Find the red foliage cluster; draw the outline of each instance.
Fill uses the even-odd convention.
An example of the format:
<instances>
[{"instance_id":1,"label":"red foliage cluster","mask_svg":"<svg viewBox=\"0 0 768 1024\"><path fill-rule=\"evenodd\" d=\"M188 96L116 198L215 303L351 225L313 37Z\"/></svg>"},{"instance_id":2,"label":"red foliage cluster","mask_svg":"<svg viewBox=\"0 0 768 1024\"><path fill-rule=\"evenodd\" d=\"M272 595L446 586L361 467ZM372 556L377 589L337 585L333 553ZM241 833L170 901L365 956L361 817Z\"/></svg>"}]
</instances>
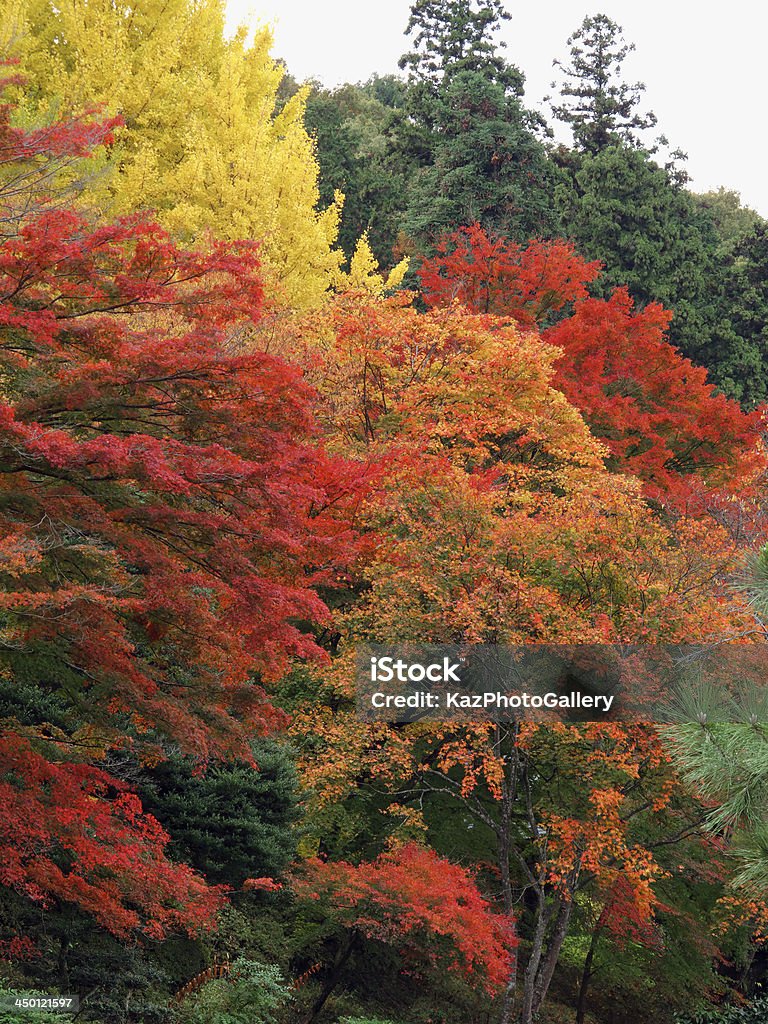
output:
<instances>
[{"instance_id":1,"label":"red foliage cluster","mask_svg":"<svg viewBox=\"0 0 768 1024\"><path fill-rule=\"evenodd\" d=\"M0 330L2 334L0 421L0 474L3 594L10 635L20 650L50 651L94 698L89 710L105 727L112 715L131 715L137 727L162 729L195 753L206 755L218 733L222 746L246 754L245 734L271 728L279 718L250 681L252 671L279 672L289 655L311 656L319 651L294 622L322 618L325 611L314 588L330 581L348 552L348 527L325 511L339 501L351 481L312 441L311 393L295 369L264 353L230 353L224 329L245 318L259 318L262 297L254 246L218 246L209 254L181 252L156 225L131 220L93 230L74 212L41 210L0 246Z\"/></svg>"},{"instance_id":2,"label":"red foliage cluster","mask_svg":"<svg viewBox=\"0 0 768 1024\"><path fill-rule=\"evenodd\" d=\"M381 855L376 861L355 866L345 862L327 862L312 858L303 865L302 874L294 879L293 888L299 898L322 901L330 917L367 938L395 946L409 954L425 954L434 962L445 962L448 968L482 976L488 993L495 993L508 979L510 958L516 943L508 922L494 913L465 869L438 856L434 851L410 844L400 849Z\"/></svg>"},{"instance_id":3,"label":"red foliage cluster","mask_svg":"<svg viewBox=\"0 0 768 1024\"><path fill-rule=\"evenodd\" d=\"M31 744L21 737L12 735L0 739L0 828L0 884L11 887L47 905L54 899L73 902L116 936L125 936L138 929L154 939L181 928L192 932L210 925L222 898L220 891L209 886L187 866L169 863L163 851L169 839L155 819L143 813L138 798L104 772L85 764L53 763L35 751Z\"/></svg>"},{"instance_id":4,"label":"red foliage cluster","mask_svg":"<svg viewBox=\"0 0 768 1024\"><path fill-rule=\"evenodd\" d=\"M29 938L25 936L16 936L8 940L0 940L0 961L5 961L18 963L37 959L39 952Z\"/></svg>"},{"instance_id":5,"label":"red foliage cluster","mask_svg":"<svg viewBox=\"0 0 768 1024\"><path fill-rule=\"evenodd\" d=\"M588 297L587 285L597 277L601 266L599 261L587 262L577 254L572 244L561 240L549 241L533 240L524 247L503 238L493 239L477 224L463 228L439 241L435 256L423 263L419 271L419 278L427 305L431 307L446 305L455 300L475 312L511 317L523 326L536 327L548 313L561 311L567 303Z\"/></svg>"},{"instance_id":6,"label":"red foliage cluster","mask_svg":"<svg viewBox=\"0 0 768 1024\"><path fill-rule=\"evenodd\" d=\"M276 892L283 888L282 883L276 882L272 877L259 877L257 878L249 878L244 881L243 886L244 890L267 892Z\"/></svg>"},{"instance_id":7,"label":"red foliage cluster","mask_svg":"<svg viewBox=\"0 0 768 1024\"><path fill-rule=\"evenodd\" d=\"M112 143L114 129L123 123L120 117L106 119L88 115L79 118L63 119L28 131L12 125L13 104L0 101L0 178L5 179L0 186L0 225L7 227L7 222L16 221L26 215L29 199L46 196L66 183L62 179L62 171L70 165L76 166L78 160L91 154L96 147ZM11 71L16 61L0 61L0 97L12 86L24 86L24 77Z\"/></svg>"},{"instance_id":8,"label":"red foliage cluster","mask_svg":"<svg viewBox=\"0 0 768 1024\"><path fill-rule=\"evenodd\" d=\"M165 836L122 785L95 767L113 747L129 747L140 757L158 757L164 736L201 759L214 755L250 758L250 737L273 729L285 721L253 679L279 673L292 657L321 657L306 625L328 614L316 588L335 582L353 547L344 502L355 487L356 471L327 457L318 444L312 411L313 395L297 369L263 352L238 352L231 335L260 319L263 301L256 245L216 245L207 253L182 251L157 226L137 217L97 227L38 188L42 178L56 189L65 164L107 137L110 127L77 120L27 134L11 127L7 106L0 117L0 510L0 677L31 680L43 705L49 697L64 708L54 730L38 710L5 718L0 766L0 881L36 899L70 899L121 935L135 925L156 936L186 920L205 920L217 898L190 872L164 860Z\"/></svg>"},{"instance_id":9,"label":"red foliage cluster","mask_svg":"<svg viewBox=\"0 0 768 1024\"><path fill-rule=\"evenodd\" d=\"M430 307L457 300L473 311L494 314L541 333L545 340L563 351L555 367L554 382L583 414L591 429L609 448L609 464L619 472L634 474L644 481L649 496L663 500L688 501L702 489L744 484L758 465L757 444L763 415L746 413L707 383L706 372L683 357L664 337L672 315L656 303L637 310L625 289L619 289L607 300L589 298L586 286L598 276L599 264L581 259L569 243L532 241L525 249L504 239L491 240L478 225L464 228L443 240L436 255L421 266L420 277ZM550 313L562 314L556 323L547 325Z\"/></svg>"},{"instance_id":10,"label":"red foliage cluster","mask_svg":"<svg viewBox=\"0 0 768 1024\"><path fill-rule=\"evenodd\" d=\"M762 418L760 413L747 414L708 383L706 370L685 359L664 339L672 315L656 303L636 311L626 289L619 289L607 300L588 299L578 302L572 315L543 332L544 339L563 350L563 357L558 361L556 382L572 403L580 409L595 434L610 448L610 464L622 472L635 474L646 482L649 495L684 499L693 495L696 483L706 482L708 486L733 485L747 478L756 466L756 445Z\"/></svg>"},{"instance_id":11,"label":"red foliage cluster","mask_svg":"<svg viewBox=\"0 0 768 1024\"><path fill-rule=\"evenodd\" d=\"M638 890L632 885L632 881L624 875L619 874L609 892L597 926L606 930L621 949L633 942L651 949L660 949L663 941L660 928L653 918L652 909L646 900L638 896Z\"/></svg>"}]
</instances>

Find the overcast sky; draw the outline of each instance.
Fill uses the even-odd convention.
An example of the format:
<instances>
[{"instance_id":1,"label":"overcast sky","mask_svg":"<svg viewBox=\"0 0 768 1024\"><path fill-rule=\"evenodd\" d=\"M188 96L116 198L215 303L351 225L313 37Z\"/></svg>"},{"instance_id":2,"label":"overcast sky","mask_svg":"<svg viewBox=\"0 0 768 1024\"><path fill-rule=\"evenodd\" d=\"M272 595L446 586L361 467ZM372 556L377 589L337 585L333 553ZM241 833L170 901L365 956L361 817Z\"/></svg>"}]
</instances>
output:
<instances>
[{"instance_id":1,"label":"overcast sky","mask_svg":"<svg viewBox=\"0 0 768 1024\"><path fill-rule=\"evenodd\" d=\"M705 191L722 185L740 192L744 202L768 217L768 147L764 106L767 94L765 44L768 33L768 6L759 0L738 0L710 6L677 0L646 0L644 6L630 0L598 0L596 7L571 0L547 0L524 4L507 0L512 19L503 28L507 57L525 72L527 102L536 107L550 90L553 58L566 56L566 39L587 13L604 12L623 26L625 37L638 48L624 64L627 78L646 82L645 105L657 113L659 130L665 133L673 147L689 152L688 168L694 190ZM317 78L328 86L365 80L372 73L397 72L397 59L405 48L404 32L411 0L228 0L229 24L258 21L271 23L275 34L274 56L282 56L297 79Z\"/></svg>"}]
</instances>

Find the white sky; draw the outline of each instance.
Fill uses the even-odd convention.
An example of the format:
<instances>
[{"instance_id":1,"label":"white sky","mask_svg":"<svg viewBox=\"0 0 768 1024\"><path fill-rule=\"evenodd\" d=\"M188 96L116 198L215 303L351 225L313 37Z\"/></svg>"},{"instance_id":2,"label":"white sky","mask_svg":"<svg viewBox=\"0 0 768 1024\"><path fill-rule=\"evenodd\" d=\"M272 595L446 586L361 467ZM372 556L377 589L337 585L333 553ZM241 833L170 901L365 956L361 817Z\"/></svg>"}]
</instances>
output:
<instances>
[{"instance_id":1,"label":"white sky","mask_svg":"<svg viewBox=\"0 0 768 1024\"><path fill-rule=\"evenodd\" d=\"M540 0L526 3L506 1L513 19L503 27L507 58L525 72L527 104L535 107L550 90L553 59L567 57L565 41L587 13L604 12L623 26L626 39L638 47L624 65L626 79L646 82L645 106L658 115L658 131L666 133L672 147L689 152L687 168L696 192L723 186L740 191L743 201L768 217L768 143L765 107L767 90L765 45L768 32L768 5L761 0L699 3L676 0L634 0L579 0ZM411 0L227 0L229 24L259 21L273 24L275 35L274 55L285 59L292 74L301 81L314 76L328 86L365 80L372 73L397 72L397 59L407 46L403 35Z\"/></svg>"}]
</instances>

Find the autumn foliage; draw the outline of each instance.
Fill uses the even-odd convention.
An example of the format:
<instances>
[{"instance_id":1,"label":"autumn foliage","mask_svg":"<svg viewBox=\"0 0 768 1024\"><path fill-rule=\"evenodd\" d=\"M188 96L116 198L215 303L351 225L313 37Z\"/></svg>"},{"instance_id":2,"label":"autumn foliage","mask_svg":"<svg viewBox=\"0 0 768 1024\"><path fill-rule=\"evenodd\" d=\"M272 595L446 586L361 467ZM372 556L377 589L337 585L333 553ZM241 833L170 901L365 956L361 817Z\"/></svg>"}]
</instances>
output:
<instances>
[{"instance_id":1,"label":"autumn foliage","mask_svg":"<svg viewBox=\"0 0 768 1024\"><path fill-rule=\"evenodd\" d=\"M748 478L761 464L754 419L723 399L664 340L665 313L655 308L635 312L620 291L608 301L547 296L547 308L562 315L540 330L533 311L545 304L532 284L515 284L515 316L438 302L421 314L407 295L382 298L361 292L345 295L298 323L284 339L288 352L304 364L321 397L320 416L330 442L341 452L372 461L379 471L360 517L375 540L362 567L363 593L335 619L347 643L324 676L326 699L298 710L291 725L297 737L312 735L312 749L302 762L305 779L322 806L345 800L365 781L392 792L391 814L408 835L426 825L415 805L402 806L401 792L450 794L526 866L521 885L529 895L540 945L530 954L523 983L528 1019L540 1008L578 901L587 893L596 907L598 938L657 947L660 887L667 875L646 836L678 830L674 776L654 729L616 724L572 729L426 723L397 727L359 722L352 707L355 642L522 643L688 642L721 635L745 620L745 608L723 583L739 564L738 542L725 515L719 522L707 512L718 488ZM616 378L634 364L651 409L617 399ZM683 451L684 430L709 437L714 453L694 444L692 461L670 465L671 451ZM596 361L589 374L574 370L570 384L563 368L576 363L577 344ZM603 396L608 425L598 430L589 414L592 393ZM689 371L697 392L666 404ZM553 246L550 282L586 281L589 274L558 275ZM553 338L570 329L571 339L554 345ZM634 448L628 440L638 430L646 433Z\"/></svg>"},{"instance_id":2,"label":"autumn foliage","mask_svg":"<svg viewBox=\"0 0 768 1024\"><path fill-rule=\"evenodd\" d=\"M291 356L303 362L321 397L320 416L331 443L341 451L378 465L377 484L361 515L376 540L375 555L362 569L370 589L350 613L352 635L445 642L458 636L469 642L608 642L612 640L685 639L699 634L703 606L713 630L728 611L712 590L712 578L726 571L736 553L726 530L691 515L662 520L651 515L635 481L606 467L607 450L590 432L583 418L558 387L559 350L537 335L501 318L450 307L419 313L407 295L381 299L354 292L301 320L286 343Z\"/></svg>"},{"instance_id":3,"label":"autumn foliage","mask_svg":"<svg viewBox=\"0 0 768 1024\"><path fill-rule=\"evenodd\" d=\"M760 466L758 443L762 413L744 414L736 403L716 391L705 370L679 355L664 338L672 315L655 303L637 311L626 290L618 289L608 300L586 299L577 304L573 315L543 332L546 340L564 351L557 368L557 381L570 400L579 407L591 428L610 448L610 464L622 472L635 474L646 482L646 493L662 500L669 496L681 500L701 495L702 489L746 484Z\"/></svg>"},{"instance_id":4,"label":"autumn foliage","mask_svg":"<svg viewBox=\"0 0 768 1024\"><path fill-rule=\"evenodd\" d=\"M151 916L150 932L161 933L175 918L161 909L171 896L191 915L205 888L185 869L174 870L163 861L164 834L120 784L86 765L118 746L148 760L159 756L163 736L203 761L212 753L250 758L249 736L274 729L284 721L255 680L279 674L290 658L322 655L299 622L321 621L327 612L315 588L332 580L348 553L349 525L336 514L354 484L341 463L331 464L316 442L309 391L297 370L266 354L238 352L231 332L259 322L263 299L256 245L216 244L209 252L182 251L151 221L135 217L96 227L61 201L65 163L109 135L110 123L72 122L48 132L24 133L10 126L6 107L1 124L3 237L0 243L0 677L36 685L40 702L58 706L53 725L40 707L25 708L5 721L0 774L8 791L2 804L3 880L39 899L62 897L94 911L109 928L123 932L140 916L128 907L136 904ZM23 190L26 179L40 184L41 167L51 189ZM18 814L35 831L20 835Z\"/></svg>"},{"instance_id":5,"label":"autumn foliage","mask_svg":"<svg viewBox=\"0 0 768 1024\"><path fill-rule=\"evenodd\" d=\"M736 403L715 390L704 370L681 356L665 339L673 315L655 302L637 310L625 289L617 289L607 300L590 298L587 287L599 274L599 262L585 262L569 243L533 241L526 247L490 237L477 225L461 229L441 242L436 255L421 265L420 278L428 304L433 307L456 301L470 309L512 319L526 329L540 331L543 339L560 350L554 382L582 413L594 434L609 446L611 466L619 472L635 474L645 482L647 493L655 498L684 500L701 496L702 487L744 484L758 468L757 446L762 414L744 414Z\"/></svg>"},{"instance_id":6,"label":"autumn foliage","mask_svg":"<svg viewBox=\"0 0 768 1024\"><path fill-rule=\"evenodd\" d=\"M170 863L165 852L169 837L152 817L143 813L138 798L123 785L103 771L84 763L52 762L21 735L7 735L0 738L0 809L0 842L3 851L0 884L13 888L46 906L57 900L74 903L116 936L129 938L137 931L153 939L178 930L193 932L211 926L224 896L186 866Z\"/></svg>"},{"instance_id":7,"label":"autumn foliage","mask_svg":"<svg viewBox=\"0 0 768 1024\"><path fill-rule=\"evenodd\" d=\"M434 851L410 844L400 849L383 854L374 862L357 865L313 859L305 862L292 884L298 898L319 902L330 917L349 930L399 949L407 961L425 951L429 959L451 970L460 971L479 979L491 995L503 985L508 973L514 942L509 923L495 913L480 893L467 870L438 856Z\"/></svg>"},{"instance_id":8,"label":"autumn foliage","mask_svg":"<svg viewBox=\"0 0 768 1024\"><path fill-rule=\"evenodd\" d=\"M211 928L228 892L176 859L176 837L142 807L137 778L158 794L163 759L179 760L179 790L155 812L184 815L185 780L225 760L253 773L255 737L289 730L297 742L308 855L280 878L296 838L274 843L277 868L256 864L235 896L240 906L291 905L299 918L323 915L322 945L338 962L304 972L323 986L315 1017L351 956L383 946L409 976L436 967L511 1013L518 931L526 931L521 1020L529 1024L539 1012L570 929L584 908L592 954L600 941L659 950L666 846L688 838L689 805L653 727L618 723L544 727L521 723L370 725L354 712L356 646L368 642L637 644L718 640L751 624L751 611L729 582L741 563L744 521L755 538L766 532L755 495L764 463L760 414L744 414L666 341L671 313L654 303L637 308L623 288L602 299L589 292L601 269L562 240L513 244L474 225L445 238L420 269L421 296L398 290L407 262L382 275L365 235L331 297L317 305L320 271L284 261L285 236L268 251L269 276L262 275L262 240L216 241L191 249L172 237L177 178L164 178L165 228L143 213L98 220L84 201L81 158L115 145L121 122L89 114L32 130L18 128L10 105L0 106L0 885L43 909L79 912L125 943ZM480 828L451 859L429 847L435 818L450 804ZM184 823L201 846L216 799L239 784L235 772ZM295 780L276 773L281 823L293 822ZM280 268L303 296L292 311L273 295ZM364 836L355 852L330 853L335 831ZM31 956L31 944L0 939L0 955ZM242 56L242 38L224 62L231 73ZM288 119L303 144L297 100ZM131 149L132 173L147 154ZM202 206L189 223L209 223Z\"/></svg>"},{"instance_id":9,"label":"autumn foliage","mask_svg":"<svg viewBox=\"0 0 768 1024\"><path fill-rule=\"evenodd\" d=\"M563 311L569 303L588 297L588 286L599 274L600 262L584 260L569 242L533 240L524 246L502 238L493 238L477 224L462 228L438 241L434 256L424 261L419 269L420 284L429 308L456 302L472 311L511 317L523 327L536 328L551 315Z\"/></svg>"}]
</instances>

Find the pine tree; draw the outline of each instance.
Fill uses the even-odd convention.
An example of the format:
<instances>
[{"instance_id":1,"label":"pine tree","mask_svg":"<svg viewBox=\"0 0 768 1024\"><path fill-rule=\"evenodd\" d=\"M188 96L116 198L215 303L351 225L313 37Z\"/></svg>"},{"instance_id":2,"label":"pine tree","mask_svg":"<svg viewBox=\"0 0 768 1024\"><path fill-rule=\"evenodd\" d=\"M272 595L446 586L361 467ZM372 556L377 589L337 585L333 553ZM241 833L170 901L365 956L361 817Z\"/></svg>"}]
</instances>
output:
<instances>
[{"instance_id":1,"label":"pine tree","mask_svg":"<svg viewBox=\"0 0 768 1024\"><path fill-rule=\"evenodd\" d=\"M673 717L676 722L661 729L680 775L698 795L715 804L706 822L713 832L729 840L740 869L733 879L733 886L748 896L763 899L768 888L768 700L765 694L759 661L749 662L749 655L760 651L768 638L768 549L767 545L748 558L744 576L738 585L749 602L755 619L760 649L729 648L731 660L723 660L715 683L705 679L686 689L676 700ZM736 702L732 700L724 682L732 665L739 669L739 692ZM760 677L758 685L753 683L755 665Z\"/></svg>"}]
</instances>

